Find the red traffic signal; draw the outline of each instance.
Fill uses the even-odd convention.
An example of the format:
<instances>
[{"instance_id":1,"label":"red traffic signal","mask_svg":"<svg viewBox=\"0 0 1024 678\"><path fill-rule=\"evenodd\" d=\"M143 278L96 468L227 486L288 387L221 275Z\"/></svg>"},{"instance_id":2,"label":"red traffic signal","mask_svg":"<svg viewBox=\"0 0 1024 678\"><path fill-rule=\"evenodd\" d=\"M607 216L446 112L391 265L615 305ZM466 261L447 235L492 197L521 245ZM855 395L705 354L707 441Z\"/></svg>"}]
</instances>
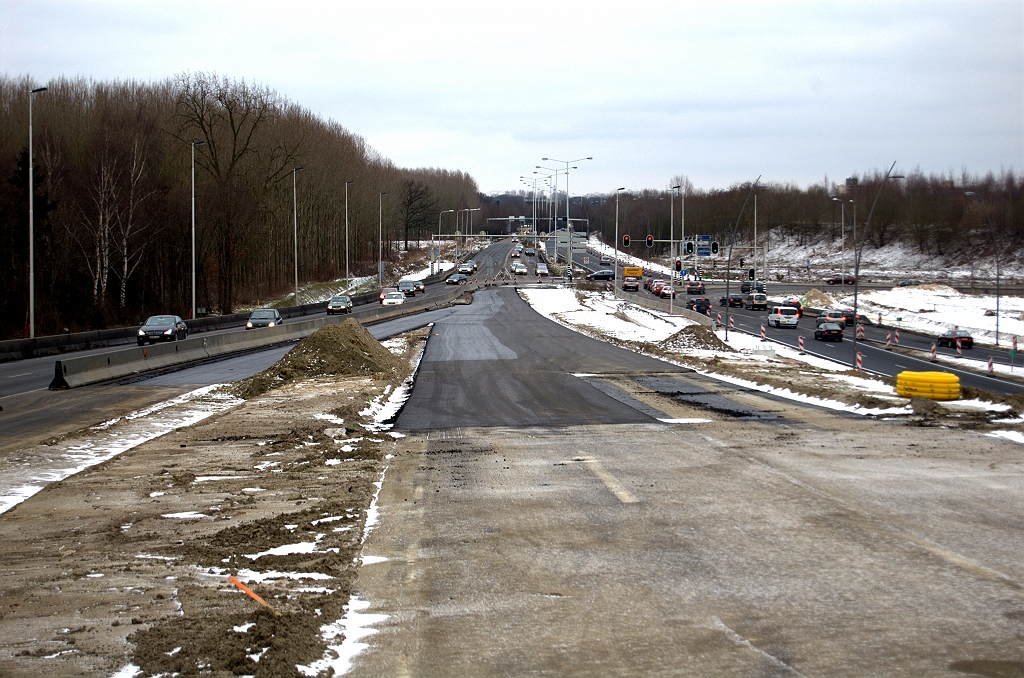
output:
<instances>
[{"instance_id":1,"label":"red traffic signal","mask_svg":"<svg viewBox=\"0 0 1024 678\"><path fill-rule=\"evenodd\" d=\"M682 269L682 264L681 260L677 259L675 262L675 271L680 272Z\"/></svg>"},{"instance_id":2,"label":"red traffic signal","mask_svg":"<svg viewBox=\"0 0 1024 678\"><path fill-rule=\"evenodd\" d=\"M628 235L624 235L623 238L623 246L628 248L630 244L630 236Z\"/></svg>"},{"instance_id":3,"label":"red traffic signal","mask_svg":"<svg viewBox=\"0 0 1024 678\"><path fill-rule=\"evenodd\" d=\"M648 235L647 237L646 235L646 243L648 247L653 247L654 243L654 239L652 235Z\"/></svg>"}]
</instances>

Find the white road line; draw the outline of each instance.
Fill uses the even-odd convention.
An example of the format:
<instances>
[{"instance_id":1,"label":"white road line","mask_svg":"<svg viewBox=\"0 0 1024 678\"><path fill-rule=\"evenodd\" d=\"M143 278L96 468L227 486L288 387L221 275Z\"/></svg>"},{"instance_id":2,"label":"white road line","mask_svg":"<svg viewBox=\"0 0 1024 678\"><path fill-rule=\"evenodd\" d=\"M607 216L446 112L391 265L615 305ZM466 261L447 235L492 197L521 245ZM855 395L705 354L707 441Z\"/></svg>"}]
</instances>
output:
<instances>
[{"instance_id":1,"label":"white road line","mask_svg":"<svg viewBox=\"0 0 1024 678\"><path fill-rule=\"evenodd\" d=\"M751 649L776 668L784 670L788 675L802 676L802 674L792 667L773 655L752 644L735 631L723 623L718 617L713 618L715 627L724 633L724 634L730 641L739 646Z\"/></svg>"},{"instance_id":2,"label":"white road line","mask_svg":"<svg viewBox=\"0 0 1024 678\"><path fill-rule=\"evenodd\" d=\"M574 461L585 463L598 479L602 481L607 488L623 503L639 503L639 500L626 489L618 480L602 467L599 461L590 457L581 456L574 458Z\"/></svg>"},{"instance_id":3,"label":"white road line","mask_svg":"<svg viewBox=\"0 0 1024 678\"><path fill-rule=\"evenodd\" d=\"M6 378L14 378L22 376L26 376L33 373L22 373L20 374L10 375Z\"/></svg>"}]
</instances>

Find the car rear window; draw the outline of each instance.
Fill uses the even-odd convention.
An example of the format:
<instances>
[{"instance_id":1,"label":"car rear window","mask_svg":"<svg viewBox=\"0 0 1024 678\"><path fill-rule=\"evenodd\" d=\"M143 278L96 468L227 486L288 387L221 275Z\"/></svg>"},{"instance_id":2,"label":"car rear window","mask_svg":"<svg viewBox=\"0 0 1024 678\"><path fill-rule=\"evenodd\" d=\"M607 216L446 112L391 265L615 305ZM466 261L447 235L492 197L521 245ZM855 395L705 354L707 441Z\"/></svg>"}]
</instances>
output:
<instances>
[{"instance_id":1,"label":"car rear window","mask_svg":"<svg viewBox=\"0 0 1024 678\"><path fill-rule=\"evenodd\" d=\"M796 315L796 310L792 308L780 308L776 309L779 314L784 315Z\"/></svg>"}]
</instances>

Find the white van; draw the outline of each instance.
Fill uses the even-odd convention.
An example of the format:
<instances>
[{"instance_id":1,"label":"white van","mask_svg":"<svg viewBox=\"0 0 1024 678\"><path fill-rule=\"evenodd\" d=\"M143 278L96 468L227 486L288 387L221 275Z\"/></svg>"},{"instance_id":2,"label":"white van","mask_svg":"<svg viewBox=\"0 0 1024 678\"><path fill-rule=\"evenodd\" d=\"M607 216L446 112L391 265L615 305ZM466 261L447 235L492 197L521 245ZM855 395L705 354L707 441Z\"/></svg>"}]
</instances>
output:
<instances>
[{"instance_id":1,"label":"white van","mask_svg":"<svg viewBox=\"0 0 1024 678\"><path fill-rule=\"evenodd\" d=\"M777 306L772 308L771 312L768 317L768 325L779 328L786 327L797 327L799 320L797 309L789 306Z\"/></svg>"}]
</instances>

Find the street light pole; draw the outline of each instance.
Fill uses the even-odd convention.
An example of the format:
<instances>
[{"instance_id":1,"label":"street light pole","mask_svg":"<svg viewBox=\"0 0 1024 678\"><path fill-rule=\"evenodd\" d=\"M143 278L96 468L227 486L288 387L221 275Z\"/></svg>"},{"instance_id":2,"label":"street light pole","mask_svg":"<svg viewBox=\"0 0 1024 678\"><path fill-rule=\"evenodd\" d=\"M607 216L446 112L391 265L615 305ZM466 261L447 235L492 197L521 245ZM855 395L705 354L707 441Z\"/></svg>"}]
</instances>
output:
<instances>
[{"instance_id":1,"label":"street light pole","mask_svg":"<svg viewBox=\"0 0 1024 678\"><path fill-rule=\"evenodd\" d=\"M613 290L616 294L618 290L617 280L618 282L619 253L618 249L619 227L619 195L622 190L626 190L624 186L616 189L616 200L615 223L615 259L613 263Z\"/></svg>"},{"instance_id":2,"label":"street light pole","mask_svg":"<svg viewBox=\"0 0 1024 678\"><path fill-rule=\"evenodd\" d=\"M999 255L1000 245L996 238L995 229L985 202L980 194L975 191L967 191L964 195L969 196L977 197L981 203L985 212L990 228L990 232L992 236L996 263L996 291L997 295L996 312L996 346L999 346L1000 340L1000 326L999 322L1000 310L1000 266Z\"/></svg>"},{"instance_id":3,"label":"street light pole","mask_svg":"<svg viewBox=\"0 0 1024 678\"><path fill-rule=\"evenodd\" d=\"M191 319L196 320L196 218L195 195L195 148L200 145L204 145L205 141L191 142L192 157L191 168L191 203L192 213L191 238Z\"/></svg>"},{"instance_id":4,"label":"street light pole","mask_svg":"<svg viewBox=\"0 0 1024 678\"><path fill-rule=\"evenodd\" d=\"M28 166L29 188L29 337L34 339L36 326L35 321L34 277L34 172L33 149L32 112L33 95L46 91L47 87L42 87L31 90L29 96L29 158Z\"/></svg>"},{"instance_id":5,"label":"street light pole","mask_svg":"<svg viewBox=\"0 0 1024 678\"><path fill-rule=\"evenodd\" d=\"M295 305L299 306L298 263L297 230L297 201L296 178L297 172L302 170L303 166L293 168L293 218L294 240L295 279Z\"/></svg>"},{"instance_id":6,"label":"street light pole","mask_svg":"<svg viewBox=\"0 0 1024 678\"><path fill-rule=\"evenodd\" d=\"M726 309L725 340L728 341L728 337L729 321L731 317L730 287L731 279L731 268L732 256L735 238L736 233L746 206L751 196L757 188L761 177L759 176L751 186L747 196L742 206L732 233L730 237L729 248L726 272ZM756 280L755 282L754 292L756 292Z\"/></svg>"},{"instance_id":7,"label":"street light pole","mask_svg":"<svg viewBox=\"0 0 1024 678\"><path fill-rule=\"evenodd\" d=\"M675 190L681 188L681 185L671 186L670 195L670 266L671 285L670 304L669 314L672 315L673 311L673 304L675 293L676 275L674 247L674 194Z\"/></svg>"},{"instance_id":8,"label":"street light pole","mask_svg":"<svg viewBox=\"0 0 1024 678\"><path fill-rule=\"evenodd\" d=\"M383 288L383 284L382 280L383 276L382 255L382 197L388 193L386 192L379 192L379 236L378 259L378 288Z\"/></svg>"},{"instance_id":9,"label":"street light pole","mask_svg":"<svg viewBox=\"0 0 1024 678\"><path fill-rule=\"evenodd\" d=\"M441 219L444 213L452 213L456 211L453 208L448 210L444 210L439 213L439 220L438 237L441 238ZM439 258L440 244L440 240L438 240L438 260ZM433 267L433 260L431 266L431 274L435 273L434 272Z\"/></svg>"},{"instance_id":10,"label":"street light pole","mask_svg":"<svg viewBox=\"0 0 1024 678\"><path fill-rule=\"evenodd\" d=\"M572 269L572 242L571 233L570 210L569 175L570 164L584 160L592 160L592 157L581 158L568 161L545 157L544 156L543 161L549 161L561 163L565 163L566 167L565 171L566 181L566 226L567 248L566 261L570 271L570 276ZM556 260L557 258L557 244L556 246ZM574 167L571 169L578 169Z\"/></svg>"},{"instance_id":11,"label":"street light pole","mask_svg":"<svg viewBox=\"0 0 1024 678\"><path fill-rule=\"evenodd\" d=\"M871 219L886 183L890 179L899 179L906 178L902 175L891 175L897 161L894 161L887 172L881 183L862 231L861 239L859 243L854 239L855 254L854 259L854 330L852 367L856 367L856 360L858 352L857 340L858 308L858 297L859 267L861 259L865 235L869 230ZM854 217L854 234L855 232L855 215Z\"/></svg>"},{"instance_id":12,"label":"street light pole","mask_svg":"<svg viewBox=\"0 0 1024 678\"><path fill-rule=\"evenodd\" d=\"M346 292L351 286L351 280L349 264L349 185L355 182L350 180L345 182L345 252L346 274L347 287Z\"/></svg>"}]
</instances>

